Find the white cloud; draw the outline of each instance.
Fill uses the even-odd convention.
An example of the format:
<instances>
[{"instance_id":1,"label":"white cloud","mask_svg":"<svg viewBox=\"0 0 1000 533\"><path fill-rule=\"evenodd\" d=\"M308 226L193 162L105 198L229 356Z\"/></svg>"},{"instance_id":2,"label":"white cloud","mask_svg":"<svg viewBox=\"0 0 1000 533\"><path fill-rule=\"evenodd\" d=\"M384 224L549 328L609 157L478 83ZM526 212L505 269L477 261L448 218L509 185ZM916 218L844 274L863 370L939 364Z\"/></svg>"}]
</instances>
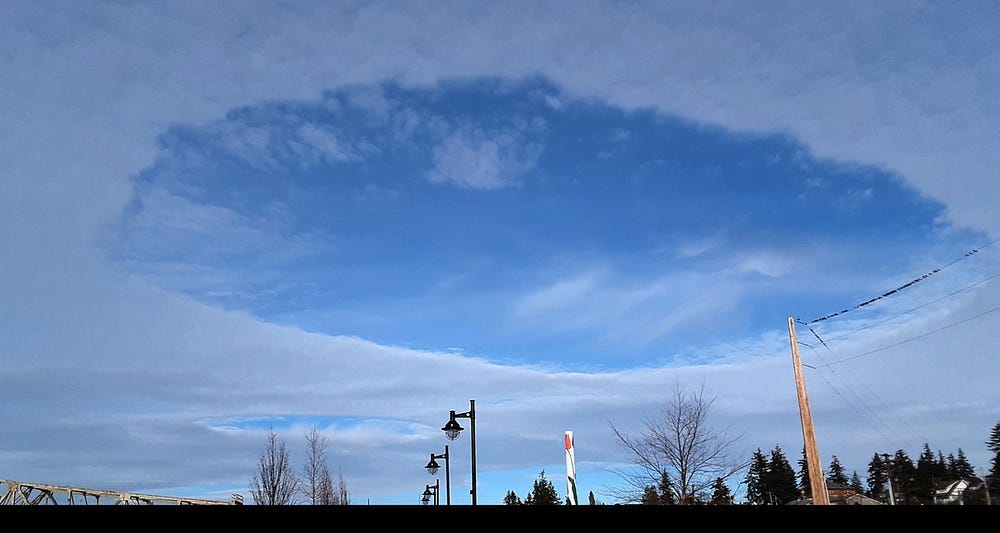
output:
<instances>
[{"instance_id":1,"label":"white cloud","mask_svg":"<svg viewBox=\"0 0 1000 533\"><path fill-rule=\"evenodd\" d=\"M324 160L330 163L335 163L349 161L359 157L348 147L344 146L343 142L339 140L335 133L318 127L311 124L305 124L297 130L299 137L310 147L318 152Z\"/></svg>"},{"instance_id":2,"label":"white cloud","mask_svg":"<svg viewBox=\"0 0 1000 533\"><path fill-rule=\"evenodd\" d=\"M514 308L515 319L534 331L573 331L595 336L607 343L633 347L641 346L665 337L683 327L728 311L744 292L733 279L721 279L721 273L707 274L691 272L679 272L648 279L632 279L608 268L594 268L581 273L558 279L521 295Z\"/></svg>"},{"instance_id":3,"label":"white cloud","mask_svg":"<svg viewBox=\"0 0 1000 533\"><path fill-rule=\"evenodd\" d=\"M523 174L533 168L541 152L541 146L524 140L519 132L514 130L491 131L480 128L460 127L448 135L433 151L433 167L426 176L433 183L448 183L464 188L486 190L497 189L516 185Z\"/></svg>"},{"instance_id":4,"label":"white cloud","mask_svg":"<svg viewBox=\"0 0 1000 533\"><path fill-rule=\"evenodd\" d=\"M951 5L849 4L753 6L753 16L737 16L741 3L658 4L624 11L619 4L536 3L370 4L243 4L201 3L18 5L0 21L0 95L0 151L6 155L0 174L0 278L5 280L0 306L5 344L0 359L6 418L0 428L6 478L122 490L217 484L245 487L261 442L254 432L213 432L194 422L209 416L313 412L378 417L390 413L428 427L440 424L444 409L463 409L471 396L480 400L480 478L488 481L496 465L548 463L539 455L516 457L516 451L530 448L518 434L552 435L558 465L561 431L571 426L592 457L623 460L607 436L606 420L652 408L673 377L705 378L710 389L726 394L719 417L748 428L747 445L765 447L776 441L793 454L801 438L786 353L737 365L647 369L593 376L504 367L463 356L428 354L279 328L152 290L100 260L94 234L123 207L132 193L129 177L154 161L156 136L171 125L211 123L233 108L270 99L312 99L330 87L395 78L405 83L432 83L448 77L545 75L573 93L632 108L645 106L737 130L786 132L807 143L820 156L883 165L922 193L946 203L948 220L992 233L998 225L995 134L1000 128L996 18L992 12L955 11ZM1000 415L993 376L1000 375L991 322L973 321L951 333L885 356L861 358L860 377L886 376L879 391L894 415L906 415L945 452L980 443ZM534 162L512 131L458 130L442 145L436 179L463 187L511 186ZM427 479L418 462L441 441L430 439L406 449L389 450L375 442L338 451L353 495L380 497L403 486L420 487ZM859 424L835 392L810 378L812 404L823 458L833 453L859 472L881 440L855 440ZM642 287L616 284L632 292L624 300L585 285L567 301L645 302ZM951 310L954 320L996 302L995 289ZM237 150L260 148L268 135L259 131L233 146ZM941 407L928 419L910 408L918 401ZM988 464L984 450L966 449L976 466ZM193 212L203 220L229 220L225 212ZM518 398L521 410L506 410L510 397ZM555 290L545 309L559 309Z\"/></svg>"}]
</instances>

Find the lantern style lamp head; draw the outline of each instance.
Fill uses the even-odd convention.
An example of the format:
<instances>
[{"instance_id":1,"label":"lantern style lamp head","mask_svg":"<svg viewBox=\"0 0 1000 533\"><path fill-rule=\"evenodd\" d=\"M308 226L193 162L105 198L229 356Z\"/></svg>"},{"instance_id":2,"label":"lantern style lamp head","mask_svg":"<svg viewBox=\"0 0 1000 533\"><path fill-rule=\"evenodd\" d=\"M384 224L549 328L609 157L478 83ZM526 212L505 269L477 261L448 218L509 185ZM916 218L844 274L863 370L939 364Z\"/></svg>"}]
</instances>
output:
<instances>
[{"instance_id":1,"label":"lantern style lamp head","mask_svg":"<svg viewBox=\"0 0 1000 533\"><path fill-rule=\"evenodd\" d=\"M425 467L431 475L435 475L438 471L440 467L438 463L436 462L435 457L433 453L431 453L431 457L429 462Z\"/></svg>"},{"instance_id":2,"label":"lantern style lamp head","mask_svg":"<svg viewBox=\"0 0 1000 533\"><path fill-rule=\"evenodd\" d=\"M450 412L450 418L444 427L440 428L445 432L447 438L450 440L456 440L461 432L464 428L460 426L456 419L456 412L452 409Z\"/></svg>"}]
</instances>

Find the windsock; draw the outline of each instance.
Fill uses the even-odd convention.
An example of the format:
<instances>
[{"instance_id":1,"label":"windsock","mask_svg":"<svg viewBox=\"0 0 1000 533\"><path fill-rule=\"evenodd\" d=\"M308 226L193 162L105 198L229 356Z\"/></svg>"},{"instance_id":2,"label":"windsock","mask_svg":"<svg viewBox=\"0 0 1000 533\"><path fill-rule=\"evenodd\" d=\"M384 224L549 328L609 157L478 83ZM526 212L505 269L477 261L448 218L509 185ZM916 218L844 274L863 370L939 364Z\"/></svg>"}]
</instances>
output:
<instances>
[{"instance_id":1,"label":"windsock","mask_svg":"<svg viewBox=\"0 0 1000 533\"><path fill-rule=\"evenodd\" d=\"M567 487L567 497L569 505L578 505L577 489L576 482L575 457L575 448L573 431L566 431L564 436L566 455Z\"/></svg>"}]
</instances>

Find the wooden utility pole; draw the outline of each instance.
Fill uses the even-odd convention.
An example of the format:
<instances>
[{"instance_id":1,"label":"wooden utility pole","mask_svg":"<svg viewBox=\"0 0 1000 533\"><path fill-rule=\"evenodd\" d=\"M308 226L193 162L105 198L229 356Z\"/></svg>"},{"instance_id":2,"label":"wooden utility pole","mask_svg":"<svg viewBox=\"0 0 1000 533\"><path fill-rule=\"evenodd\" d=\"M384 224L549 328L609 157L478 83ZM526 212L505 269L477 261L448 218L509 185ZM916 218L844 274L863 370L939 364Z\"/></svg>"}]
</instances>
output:
<instances>
[{"instance_id":1,"label":"wooden utility pole","mask_svg":"<svg viewBox=\"0 0 1000 533\"><path fill-rule=\"evenodd\" d=\"M794 325L794 318L788 317L788 325L796 385L807 465L810 478L813 505L829 505L829 496L818 452L805 385Z\"/></svg>"}]
</instances>

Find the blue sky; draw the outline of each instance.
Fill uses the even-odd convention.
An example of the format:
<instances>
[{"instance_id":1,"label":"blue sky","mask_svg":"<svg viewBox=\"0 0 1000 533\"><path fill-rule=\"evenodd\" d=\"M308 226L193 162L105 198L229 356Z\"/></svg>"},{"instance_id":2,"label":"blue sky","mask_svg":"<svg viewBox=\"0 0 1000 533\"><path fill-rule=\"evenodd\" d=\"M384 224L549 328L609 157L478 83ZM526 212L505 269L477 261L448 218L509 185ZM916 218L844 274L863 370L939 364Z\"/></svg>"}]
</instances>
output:
<instances>
[{"instance_id":1,"label":"blue sky","mask_svg":"<svg viewBox=\"0 0 1000 533\"><path fill-rule=\"evenodd\" d=\"M786 321L797 316L821 453L864 475L871 454L905 449L915 459L925 442L946 454L962 449L980 470L988 467L984 438L1000 418L991 345L996 317L997 152L991 144L1000 116L992 96L1000 83L994 5L922 5L770 6L602 3L263 3L252 12L222 1L160 5L17 3L0 20L5 78L2 82L0 147L9 163L0 172L0 273L7 281L0 309L5 339L0 386L13 393L0 435L0 478L106 489L227 498L246 489L267 430L274 427L300 454L306 429L316 423L331 442L330 465L342 473L357 503L414 503L430 477L421 468L430 452L441 453L447 413L477 399L480 503L499 503L508 489L524 495L541 469L563 489L563 431L575 430L580 491L602 495L628 457L614 442L608 422L631 427L657 408L675 382L715 394L713 423L744 433L741 453L781 446L794 462L802 446ZM453 501L468 504L468 441L453 442ZM927 274L920 282L864 306L854 307Z\"/></svg>"}]
</instances>

